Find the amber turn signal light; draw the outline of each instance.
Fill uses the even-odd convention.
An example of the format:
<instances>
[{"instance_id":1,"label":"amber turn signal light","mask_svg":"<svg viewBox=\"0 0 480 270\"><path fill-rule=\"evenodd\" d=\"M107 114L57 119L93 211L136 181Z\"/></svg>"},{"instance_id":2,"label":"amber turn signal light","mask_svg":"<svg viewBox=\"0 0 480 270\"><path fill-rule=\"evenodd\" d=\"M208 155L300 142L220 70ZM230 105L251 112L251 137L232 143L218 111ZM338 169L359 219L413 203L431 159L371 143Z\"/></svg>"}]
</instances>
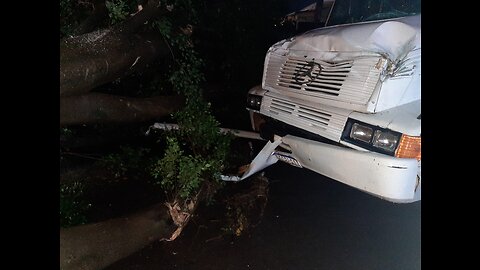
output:
<instances>
[{"instance_id":1,"label":"amber turn signal light","mask_svg":"<svg viewBox=\"0 0 480 270\"><path fill-rule=\"evenodd\" d=\"M422 159L421 158L421 137L419 136L410 136L403 134L401 137L395 156L401 158L415 158L418 160Z\"/></svg>"}]
</instances>

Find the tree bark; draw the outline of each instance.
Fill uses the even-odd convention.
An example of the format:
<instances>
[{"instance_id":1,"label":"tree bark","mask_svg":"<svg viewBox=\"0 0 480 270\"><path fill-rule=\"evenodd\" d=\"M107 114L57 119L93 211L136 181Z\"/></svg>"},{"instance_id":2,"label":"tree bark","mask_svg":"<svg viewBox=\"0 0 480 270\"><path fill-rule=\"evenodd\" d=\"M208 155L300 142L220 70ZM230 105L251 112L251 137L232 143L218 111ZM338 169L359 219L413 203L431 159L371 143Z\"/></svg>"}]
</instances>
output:
<instances>
[{"instance_id":1,"label":"tree bark","mask_svg":"<svg viewBox=\"0 0 480 270\"><path fill-rule=\"evenodd\" d=\"M121 77L128 72L134 71L135 68L142 67L158 57L165 57L171 54L165 42L159 33L147 33L132 35L121 35L111 34L109 29L86 34L78 37L70 38L61 41L60 50L60 96L67 96L84 94L96 87Z\"/></svg>"},{"instance_id":2,"label":"tree bark","mask_svg":"<svg viewBox=\"0 0 480 270\"><path fill-rule=\"evenodd\" d=\"M184 99L179 96L163 96L148 98L133 98L97 93L92 93L80 96L60 97L60 126L80 124L105 123L121 123L150 121L164 117L175 112L182 107Z\"/></svg>"},{"instance_id":3,"label":"tree bark","mask_svg":"<svg viewBox=\"0 0 480 270\"><path fill-rule=\"evenodd\" d=\"M147 20L160 15L166 10L161 7L158 1L149 0L144 9L120 24L107 29L100 30L82 35L71 37L61 40L60 45L60 96L66 96L84 94L96 87L120 77L135 67L143 66L159 56L170 56L170 51L161 34L157 32L137 33Z\"/></svg>"},{"instance_id":4,"label":"tree bark","mask_svg":"<svg viewBox=\"0 0 480 270\"><path fill-rule=\"evenodd\" d=\"M113 219L97 223L78 226L60 230L60 268L64 270L75 269L102 269L116 261L131 254L152 242L164 238L168 239L178 227L173 223L167 207L163 204L158 204L146 211L123 218Z\"/></svg>"}]
</instances>

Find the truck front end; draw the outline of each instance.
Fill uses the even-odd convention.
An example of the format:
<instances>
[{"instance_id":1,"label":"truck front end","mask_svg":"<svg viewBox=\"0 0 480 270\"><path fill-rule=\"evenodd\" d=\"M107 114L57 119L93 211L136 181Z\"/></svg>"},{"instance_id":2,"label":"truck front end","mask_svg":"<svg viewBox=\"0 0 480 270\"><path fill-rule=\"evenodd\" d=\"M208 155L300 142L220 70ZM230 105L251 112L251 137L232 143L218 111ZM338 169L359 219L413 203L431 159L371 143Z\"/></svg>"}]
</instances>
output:
<instances>
[{"instance_id":1,"label":"truck front end","mask_svg":"<svg viewBox=\"0 0 480 270\"><path fill-rule=\"evenodd\" d=\"M376 13L367 20L317 29L277 43L270 48L266 55L262 85L253 88L249 91L247 103L253 129L272 142L279 141L279 147L271 151L271 155L294 166L306 168L371 194L393 202L413 202L421 199L421 17L418 6L418 12L409 10L408 16L399 16L390 11L383 14ZM337 8L347 1L336 1ZM331 15L335 20L335 5Z\"/></svg>"}]
</instances>

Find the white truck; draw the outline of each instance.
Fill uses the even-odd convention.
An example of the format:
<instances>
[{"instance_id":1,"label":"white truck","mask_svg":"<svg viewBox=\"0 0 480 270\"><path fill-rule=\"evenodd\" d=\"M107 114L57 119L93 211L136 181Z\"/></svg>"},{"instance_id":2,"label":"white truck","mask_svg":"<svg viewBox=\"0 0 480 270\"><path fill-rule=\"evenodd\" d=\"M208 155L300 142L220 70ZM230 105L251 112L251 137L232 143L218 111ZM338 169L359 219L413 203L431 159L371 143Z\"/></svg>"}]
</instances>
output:
<instances>
[{"instance_id":1,"label":"white truck","mask_svg":"<svg viewBox=\"0 0 480 270\"><path fill-rule=\"evenodd\" d=\"M421 200L421 27L420 0L335 0L325 26L281 41L270 47L265 58L262 85L251 89L248 94L247 103L253 129L261 134L268 142L252 162L242 179L280 160L295 166L306 168L358 189L389 201L403 203Z\"/></svg>"}]
</instances>

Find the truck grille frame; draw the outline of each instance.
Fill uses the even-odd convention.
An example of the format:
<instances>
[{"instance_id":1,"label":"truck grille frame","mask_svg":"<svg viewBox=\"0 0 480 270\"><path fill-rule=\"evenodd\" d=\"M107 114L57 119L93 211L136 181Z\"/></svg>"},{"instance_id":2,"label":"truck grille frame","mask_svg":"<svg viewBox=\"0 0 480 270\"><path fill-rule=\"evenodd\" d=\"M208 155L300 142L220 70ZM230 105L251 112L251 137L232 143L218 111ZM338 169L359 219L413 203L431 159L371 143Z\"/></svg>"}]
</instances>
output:
<instances>
[{"instance_id":1,"label":"truck grille frame","mask_svg":"<svg viewBox=\"0 0 480 270\"><path fill-rule=\"evenodd\" d=\"M381 55L358 56L351 60L326 61L306 56L283 55L272 52L267 55L265 66L263 86L266 90L303 99L314 99L320 103L326 103L329 101L334 101L341 105L337 107L348 109L353 109L368 112L368 103L372 96L379 82L383 67L384 59Z\"/></svg>"}]
</instances>

